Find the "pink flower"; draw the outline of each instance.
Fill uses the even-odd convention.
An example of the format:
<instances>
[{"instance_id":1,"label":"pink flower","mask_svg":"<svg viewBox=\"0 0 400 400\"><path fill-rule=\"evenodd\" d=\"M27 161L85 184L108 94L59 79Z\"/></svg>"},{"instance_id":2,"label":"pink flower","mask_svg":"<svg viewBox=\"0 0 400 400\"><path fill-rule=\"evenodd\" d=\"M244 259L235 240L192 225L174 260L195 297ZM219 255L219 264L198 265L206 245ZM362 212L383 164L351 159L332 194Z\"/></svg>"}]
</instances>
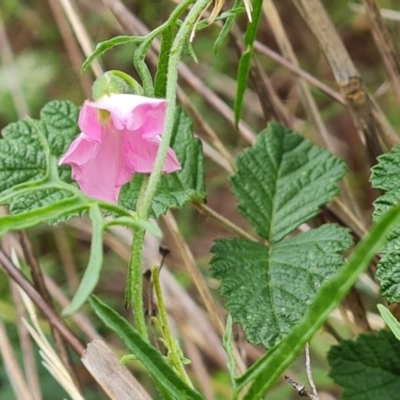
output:
<instances>
[{"instance_id":1,"label":"pink flower","mask_svg":"<svg viewBox=\"0 0 400 400\"><path fill-rule=\"evenodd\" d=\"M79 126L82 132L72 143L66 153L61 159L59 164L70 164L72 168L72 176L78 183L82 191L90 197L117 203L121 186L130 181L135 173L149 173L153 170L156 156L161 140L165 117L166 100L150 98L137 95L125 94L113 94L109 96L104 96L95 102L86 101L80 113L79 120ZM175 153L170 147L162 172L173 172L181 168Z\"/></svg>"}]
</instances>

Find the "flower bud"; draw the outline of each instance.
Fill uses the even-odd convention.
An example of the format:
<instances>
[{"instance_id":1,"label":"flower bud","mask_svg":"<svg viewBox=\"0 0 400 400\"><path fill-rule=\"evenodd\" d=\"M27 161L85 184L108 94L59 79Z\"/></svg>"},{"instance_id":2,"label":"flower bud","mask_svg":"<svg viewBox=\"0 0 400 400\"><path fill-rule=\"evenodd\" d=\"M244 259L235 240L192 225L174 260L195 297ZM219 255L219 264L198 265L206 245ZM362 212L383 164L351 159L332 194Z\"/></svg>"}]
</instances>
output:
<instances>
[{"instance_id":1,"label":"flower bud","mask_svg":"<svg viewBox=\"0 0 400 400\"><path fill-rule=\"evenodd\" d=\"M114 70L105 73L101 76L93 83L92 88L92 95L94 101L98 101L101 97L105 96L109 96L112 94L135 94L142 95L143 91L141 87L135 79L128 75L120 71Z\"/></svg>"}]
</instances>

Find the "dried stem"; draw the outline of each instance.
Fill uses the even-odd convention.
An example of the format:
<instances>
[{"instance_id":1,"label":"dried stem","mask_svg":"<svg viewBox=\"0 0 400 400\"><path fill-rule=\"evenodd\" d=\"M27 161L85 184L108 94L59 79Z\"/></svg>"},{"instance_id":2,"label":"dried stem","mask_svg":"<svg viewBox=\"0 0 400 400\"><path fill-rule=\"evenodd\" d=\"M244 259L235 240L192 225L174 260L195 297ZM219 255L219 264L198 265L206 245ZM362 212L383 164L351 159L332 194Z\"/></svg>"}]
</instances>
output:
<instances>
[{"instance_id":1,"label":"dried stem","mask_svg":"<svg viewBox=\"0 0 400 400\"><path fill-rule=\"evenodd\" d=\"M254 48L260 53L265 55L283 66L297 76L303 79L317 88L323 92L332 99L344 106L346 105L345 101L341 95L341 94L331 88L310 74L288 60L282 56L260 42L256 41L254 44Z\"/></svg>"},{"instance_id":2,"label":"dried stem","mask_svg":"<svg viewBox=\"0 0 400 400\"><path fill-rule=\"evenodd\" d=\"M306 364L306 371L307 375L315 400L319 400L319 398L315 383L314 382L312 375L311 365L310 350L309 343L307 343L305 348Z\"/></svg>"},{"instance_id":3,"label":"dried stem","mask_svg":"<svg viewBox=\"0 0 400 400\"><path fill-rule=\"evenodd\" d=\"M4 325L0 319L0 349L4 362L8 377L14 392L18 400L35 400L30 391L26 383L22 372L19 366L15 355L13 351L12 346L10 342Z\"/></svg>"},{"instance_id":4,"label":"dried stem","mask_svg":"<svg viewBox=\"0 0 400 400\"><path fill-rule=\"evenodd\" d=\"M202 213L211 218L217 222L223 227L235 235L242 238L253 241L257 241L257 239L252 236L231 221L221 215L211 208L204 204L193 203L193 206L199 210Z\"/></svg>"},{"instance_id":5,"label":"dried stem","mask_svg":"<svg viewBox=\"0 0 400 400\"><path fill-rule=\"evenodd\" d=\"M300 12L317 39L323 51L337 83L342 94L345 99L348 109L361 138L365 138L365 144L371 167L376 163L376 159L382 152L381 146L379 141L379 137L390 147L399 140L380 109L368 93L363 83L360 75L349 56L328 15L320 0L294 0L294 3Z\"/></svg>"},{"instance_id":6,"label":"dried stem","mask_svg":"<svg viewBox=\"0 0 400 400\"><path fill-rule=\"evenodd\" d=\"M84 351L84 347L65 323L55 312L16 267L5 253L0 248L0 263L6 271L9 276L20 286L47 318L51 326L56 329L76 353L81 357Z\"/></svg>"},{"instance_id":7,"label":"dried stem","mask_svg":"<svg viewBox=\"0 0 400 400\"><path fill-rule=\"evenodd\" d=\"M400 56L394 44L388 29L385 24L377 6L374 0L363 0L363 2L369 23L377 48L381 54L385 65L390 77L394 92L397 97L398 102L400 103Z\"/></svg>"},{"instance_id":8,"label":"dried stem","mask_svg":"<svg viewBox=\"0 0 400 400\"><path fill-rule=\"evenodd\" d=\"M16 310L18 320L17 321L18 334L19 336L25 373L29 390L35 400L38 400L42 398L36 365L32 342L31 338L27 329L22 320L25 316L25 310L23 306L20 294L17 289L17 284L10 279L10 284L15 308Z\"/></svg>"}]
</instances>

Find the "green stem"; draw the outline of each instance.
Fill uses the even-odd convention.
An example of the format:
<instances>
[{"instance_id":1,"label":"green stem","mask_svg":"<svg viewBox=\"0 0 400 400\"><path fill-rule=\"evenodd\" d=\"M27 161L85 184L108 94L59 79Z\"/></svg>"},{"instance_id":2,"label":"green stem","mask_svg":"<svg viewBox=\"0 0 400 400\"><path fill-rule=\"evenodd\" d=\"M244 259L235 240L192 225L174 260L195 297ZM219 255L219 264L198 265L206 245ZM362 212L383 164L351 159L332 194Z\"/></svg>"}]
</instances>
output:
<instances>
[{"instance_id":1,"label":"green stem","mask_svg":"<svg viewBox=\"0 0 400 400\"><path fill-rule=\"evenodd\" d=\"M134 235L131 248L131 257L128 272L128 280L126 288L126 292L125 301L127 306L131 300L133 302L134 320L135 318L136 328L143 339L148 341L148 335L143 306L142 289L142 253L145 231L143 228L138 227L134 229Z\"/></svg>"},{"instance_id":2,"label":"green stem","mask_svg":"<svg viewBox=\"0 0 400 400\"><path fill-rule=\"evenodd\" d=\"M209 0L198 0L192 8L180 28L172 46L168 66L168 78L166 94L167 105L166 118L162 140L157 155L154 168L151 174L146 188L144 192L140 194L137 204L137 212L140 219L148 219L151 207L161 176L162 170L170 144L174 123L176 107L176 99L178 72L178 66L182 50L185 43L197 21L198 17L208 5ZM142 276L141 259L144 237L144 231L136 228L134 240L132 246L132 254L129 269L126 293L126 301L133 301L136 325L139 332L144 339L148 338L144 314L142 294ZM188 6L194 1L192 0L186 0L174 10L176 18Z\"/></svg>"},{"instance_id":3,"label":"green stem","mask_svg":"<svg viewBox=\"0 0 400 400\"><path fill-rule=\"evenodd\" d=\"M179 30L172 46L168 66L168 77L166 95L167 104L166 119L161 143L157 155L154 168L150 176L149 182L138 212L139 217L144 219L148 218L150 208L158 186L170 143L174 124L176 107L178 68L181 53L183 49L185 42L193 29L199 16L208 5L210 0L198 0L193 6L185 20L183 22ZM192 0L187 0L189 4Z\"/></svg>"},{"instance_id":4,"label":"green stem","mask_svg":"<svg viewBox=\"0 0 400 400\"><path fill-rule=\"evenodd\" d=\"M134 59L134 64L137 71L142 81L145 96L154 97L154 90L152 78L149 70L144 60L154 38L165 30L169 26L173 25L179 17L188 7L195 0L185 0L176 7L166 22L155 29L146 35L143 39L143 41L136 51Z\"/></svg>"},{"instance_id":5,"label":"green stem","mask_svg":"<svg viewBox=\"0 0 400 400\"><path fill-rule=\"evenodd\" d=\"M182 351L179 347L176 340L173 337L169 325L166 311L165 306L163 299L159 276L160 268L157 264L152 270L152 279L157 302L163 335L164 340L168 351L168 358L175 369L183 381L193 388L193 385L189 377L186 372L181 359Z\"/></svg>"}]
</instances>

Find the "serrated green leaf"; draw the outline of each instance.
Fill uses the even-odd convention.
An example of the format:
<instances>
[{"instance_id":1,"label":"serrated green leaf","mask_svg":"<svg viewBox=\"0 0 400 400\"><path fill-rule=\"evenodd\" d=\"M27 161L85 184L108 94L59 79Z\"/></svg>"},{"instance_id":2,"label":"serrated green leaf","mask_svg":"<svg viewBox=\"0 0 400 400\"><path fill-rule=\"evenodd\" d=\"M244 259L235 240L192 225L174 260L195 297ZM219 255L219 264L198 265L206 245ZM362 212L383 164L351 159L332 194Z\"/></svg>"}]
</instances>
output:
<instances>
[{"instance_id":1,"label":"serrated green leaf","mask_svg":"<svg viewBox=\"0 0 400 400\"><path fill-rule=\"evenodd\" d=\"M400 385L400 365L398 361L400 358L400 343L391 332L382 330L375 334L360 334L355 341L346 340L341 342L339 346L333 346L328 354L328 360L331 367L330 375L336 383L340 384L344 389L342 396L342 400L374 400L378 399L395 400L399 399Z\"/></svg>"},{"instance_id":2,"label":"serrated green leaf","mask_svg":"<svg viewBox=\"0 0 400 400\"><path fill-rule=\"evenodd\" d=\"M284 337L281 342L271 349L251 366L242 376L236 378L237 390L241 390L246 384L253 383L244 398L246 400L260 400L281 375L297 357L299 353L322 325L332 311L337 307L361 274L368 266L372 259L381 249L385 242L388 235L400 221L400 205L385 213L379 221L371 227L370 233L363 238L349 258L349 262L340 269L335 277L322 286L314 302L309 308L301 322L294 327L289 334Z\"/></svg>"},{"instance_id":3,"label":"serrated green leaf","mask_svg":"<svg viewBox=\"0 0 400 400\"><path fill-rule=\"evenodd\" d=\"M371 178L371 182L374 188L384 191L385 193L378 198L374 203L375 210L372 217L375 221L379 219L383 213L391 207L400 204L400 146L396 146L391 153L385 154L378 158L378 164L372 168ZM386 245L382 251L384 255L379 262L376 277L380 282L380 290L382 295L390 302L400 302L400 227L398 227L390 234Z\"/></svg>"},{"instance_id":4,"label":"serrated green leaf","mask_svg":"<svg viewBox=\"0 0 400 400\"><path fill-rule=\"evenodd\" d=\"M133 36L118 36L111 39L97 44L94 51L84 62L81 69L81 73L85 71L95 59L99 57L107 51L114 47L114 46L126 44L137 44L143 41L143 37Z\"/></svg>"},{"instance_id":5,"label":"serrated green leaf","mask_svg":"<svg viewBox=\"0 0 400 400\"><path fill-rule=\"evenodd\" d=\"M41 111L41 118L40 122L30 119L24 120L8 125L2 132L3 137L0 141L0 192L24 182L39 180L45 176L47 167L46 162L46 146L49 147L50 154L58 158L65 152L72 141L80 132L77 124L79 108L68 101L51 101ZM11 202L10 207L13 213L22 212L45 206L54 202L58 202L72 195L63 190L47 189L18 197ZM68 183L73 183L69 166L61 166L59 173L61 179ZM39 129L46 141L45 145L40 138L37 129Z\"/></svg>"},{"instance_id":6,"label":"serrated green leaf","mask_svg":"<svg viewBox=\"0 0 400 400\"><path fill-rule=\"evenodd\" d=\"M157 218L166 213L169 208L180 208L188 202L202 202L205 197L204 162L204 158L201 143L198 139L193 138L192 129L192 121L182 109L178 109L171 141L171 145L175 151L182 168L179 172L163 175L152 205L152 215ZM131 182L122 188L119 203L124 207L128 209L134 210L143 179L143 175L137 174Z\"/></svg>"},{"instance_id":7,"label":"serrated green leaf","mask_svg":"<svg viewBox=\"0 0 400 400\"><path fill-rule=\"evenodd\" d=\"M138 332L134 330L130 324L112 309L102 302L97 297L92 296L90 300L91 305L98 317L111 329L115 332L134 355L141 361L148 371L161 387L173 398L177 399L202 400L203 398L199 393L184 383L167 363L159 351L142 339Z\"/></svg>"},{"instance_id":8,"label":"serrated green leaf","mask_svg":"<svg viewBox=\"0 0 400 400\"><path fill-rule=\"evenodd\" d=\"M92 222L92 235L89 262L78 288L70 304L63 310L62 315L65 316L75 313L85 302L93 291L99 279L103 260L103 237L104 221L99 206L95 203L89 211L89 216Z\"/></svg>"},{"instance_id":9,"label":"serrated green leaf","mask_svg":"<svg viewBox=\"0 0 400 400\"><path fill-rule=\"evenodd\" d=\"M395 318L388 308L387 308L380 304L378 304L377 307L383 319L390 329L396 338L400 341L400 325L399 321Z\"/></svg>"},{"instance_id":10,"label":"serrated green leaf","mask_svg":"<svg viewBox=\"0 0 400 400\"><path fill-rule=\"evenodd\" d=\"M240 201L238 209L251 223L259 235L274 244L302 224L318 214L320 207L330 201L338 193L339 188L336 182L345 174L345 165L343 161L333 155L328 151L314 145L303 138L297 133L277 123L270 123L268 128L259 134L256 144L252 147L247 149L237 157L236 163L237 173L231 177L232 190Z\"/></svg>"},{"instance_id":11,"label":"serrated green leaf","mask_svg":"<svg viewBox=\"0 0 400 400\"><path fill-rule=\"evenodd\" d=\"M221 294L228 298L227 307L234 321L242 324L248 339L253 345L261 343L268 348L274 346L300 320L315 298L322 284L334 275L344 263L343 258L337 253L349 247L351 243L351 237L346 229L330 224L300 234L294 237L276 244L271 249L260 243L239 239L220 239L211 250L215 255L211 261L211 275L221 281Z\"/></svg>"},{"instance_id":12,"label":"serrated green leaf","mask_svg":"<svg viewBox=\"0 0 400 400\"><path fill-rule=\"evenodd\" d=\"M253 20L248 25L245 35L245 40L246 50L242 55L239 62L237 77L237 88L234 107L235 123L238 124L240 118L243 101L249 75L252 53L253 55L253 45L256 38L257 30L262 12L262 6L263 0L252 0L253 11L252 16Z\"/></svg>"}]
</instances>

